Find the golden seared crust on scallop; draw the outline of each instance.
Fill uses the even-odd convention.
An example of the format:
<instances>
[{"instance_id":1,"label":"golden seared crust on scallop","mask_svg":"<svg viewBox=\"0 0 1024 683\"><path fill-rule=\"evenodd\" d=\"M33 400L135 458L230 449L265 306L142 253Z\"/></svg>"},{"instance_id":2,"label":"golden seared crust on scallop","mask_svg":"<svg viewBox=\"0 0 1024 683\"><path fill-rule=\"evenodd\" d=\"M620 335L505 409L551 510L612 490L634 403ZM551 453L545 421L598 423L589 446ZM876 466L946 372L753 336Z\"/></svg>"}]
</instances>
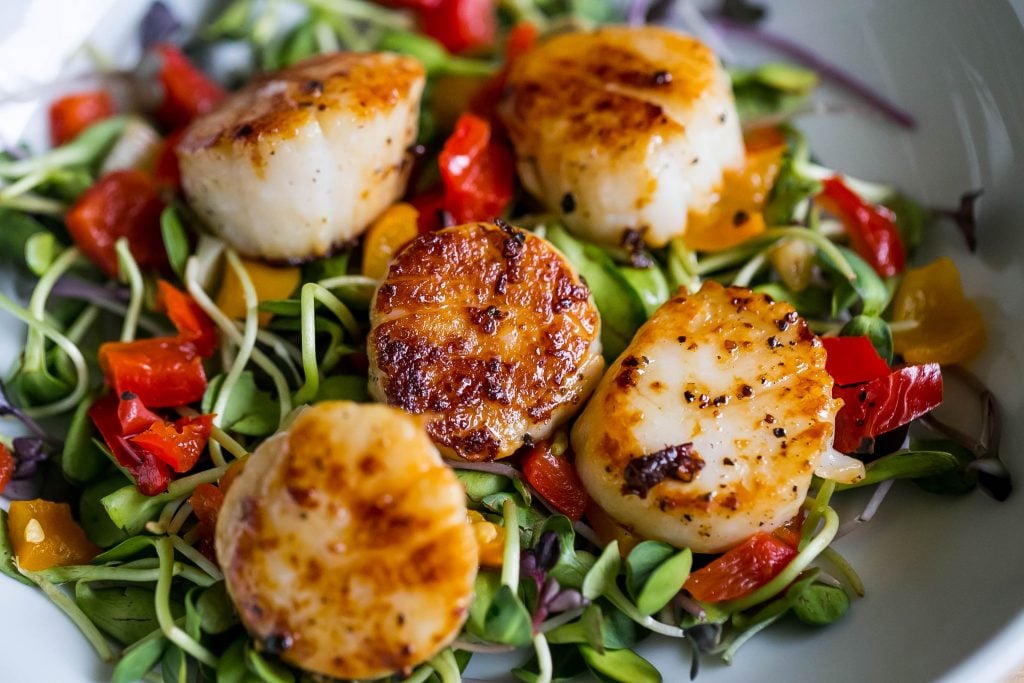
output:
<instances>
[{"instance_id":1,"label":"golden seared crust on scallop","mask_svg":"<svg viewBox=\"0 0 1024 683\"><path fill-rule=\"evenodd\" d=\"M467 518L463 488L451 470L445 465L417 419L387 406L328 401L306 409L287 430L260 445L227 493L217 524L216 549L230 593L249 632L268 649L305 670L343 679L376 679L413 666L430 658L456 636L468 612L478 565L475 536Z\"/></svg>"},{"instance_id":2,"label":"golden seared crust on scallop","mask_svg":"<svg viewBox=\"0 0 1024 683\"><path fill-rule=\"evenodd\" d=\"M577 410L593 388L603 367L598 314L585 284L565 257L546 240L512 227L478 223L452 227L416 239L396 257L372 304L369 343L371 392L376 398L414 413L428 415L427 431L443 450L474 461L509 456L527 440L544 438Z\"/></svg>"},{"instance_id":3,"label":"golden seared crust on scallop","mask_svg":"<svg viewBox=\"0 0 1024 683\"><path fill-rule=\"evenodd\" d=\"M231 96L215 110L194 120L177 148L185 194L206 223L241 253L271 260L300 261L318 257L357 237L369 223L404 192L410 164L408 149L415 139L425 73L418 60L389 53L336 53L321 55L261 77Z\"/></svg>"},{"instance_id":4,"label":"golden seared crust on scallop","mask_svg":"<svg viewBox=\"0 0 1024 683\"><path fill-rule=\"evenodd\" d=\"M626 230L642 231L650 244L660 245L685 230L688 211L705 211L716 199L724 171L742 164L743 144L729 80L712 51L694 38L660 27L607 27L590 32L564 33L546 41L514 62L500 112L516 149L519 174L524 186L552 211L560 211L572 230L600 242L618 244Z\"/></svg>"},{"instance_id":5,"label":"golden seared crust on scallop","mask_svg":"<svg viewBox=\"0 0 1024 683\"><path fill-rule=\"evenodd\" d=\"M825 370L826 353L822 344L788 303L774 303L765 295L708 281L696 295L681 293L664 304L640 330L627 350L613 363L572 432L578 472L592 498L618 521L640 535L706 553L724 551L757 531L771 531L798 512L820 458L831 450L835 415L842 402L831 399L832 380Z\"/></svg>"}]
</instances>

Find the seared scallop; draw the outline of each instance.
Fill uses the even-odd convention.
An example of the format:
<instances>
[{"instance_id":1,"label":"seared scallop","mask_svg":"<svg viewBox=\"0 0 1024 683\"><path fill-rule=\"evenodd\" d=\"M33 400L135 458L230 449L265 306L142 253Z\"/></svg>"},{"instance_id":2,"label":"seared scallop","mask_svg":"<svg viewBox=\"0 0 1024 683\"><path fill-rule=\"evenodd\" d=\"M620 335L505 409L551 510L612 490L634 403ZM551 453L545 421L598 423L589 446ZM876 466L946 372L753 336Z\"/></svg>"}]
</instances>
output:
<instances>
[{"instance_id":1,"label":"seared scallop","mask_svg":"<svg viewBox=\"0 0 1024 683\"><path fill-rule=\"evenodd\" d=\"M442 460L416 418L387 406L328 401L304 410L287 430L266 441L253 454L227 493L216 527L216 551L230 594L247 629L265 648L304 670L342 679L377 679L427 660L456 637L468 612L478 565L475 535L467 518L464 489Z\"/></svg>"},{"instance_id":2,"label":"seared scallop","mask_svg":"<svg viewBox=\"0 0 1024 683\"><path fill-rule=\"evenodd\" d=\"M591 497L616 520L639 535L705 553L724 551L756 532L775 529L798 512L817 467L841 461L851 467L822 473L849 481L864 473L859 462L832 453L835 415L842 402L831 398L832 380L825 370L826 354L822 344L790 306L750 290L707 283L694 295L679 294L665 303L639 331L631 344L610 368L571 433L578 471Z\"/></svg>"},{"instance_id":3,"label":"seared scallop","mask_svg":"<svg viewBox=\"0 0 1024 683\"><path fill-rule=\"evenodd\" d=\"M211 228L240 253L273 261L301 261L320 257L359 236L376 216L403 194L409 170L409 148L415 139L425 72L415 59L388 53L335 53L315 57L261 78L229 97L219 108L193 121L177 148L184 189L191 205Z\"/></svg>"},{"instance_id":4,"label":"seared scallop","mask_svg":"<svg viewBox=\"0 0 1024 683\"><path fill-rule=\"evenodd\" d=\"M610 27L588 32L566 33L552 38L516 60L510 72L501 113L515 147L519 175L524 187L551 211L560 212L571 230L600 243L619 244L627 231L639 231L650 245L660 246L685 232L688 213L707 211L717 199L725 170L740 168L744 157L742 136L728 76L709 47L691 37L660 27Z\"/></svg>"},{"instance_id":5,"label":"seared scallop","mask_svg":"<svg viewBox=\"0 0 1024 683\"><path fill-rule=\"evenodd\" d=\"M427 431L444 452L473 460L507 457L525 443L544 438L576 412L596 384L602 369L599 316L587 287L567 259L546 240L507 225L469 224L449 228L417 238L396 257L372 304L369 343L371 394L377 399L427 417Z\"/></svg>"}]
</instances>

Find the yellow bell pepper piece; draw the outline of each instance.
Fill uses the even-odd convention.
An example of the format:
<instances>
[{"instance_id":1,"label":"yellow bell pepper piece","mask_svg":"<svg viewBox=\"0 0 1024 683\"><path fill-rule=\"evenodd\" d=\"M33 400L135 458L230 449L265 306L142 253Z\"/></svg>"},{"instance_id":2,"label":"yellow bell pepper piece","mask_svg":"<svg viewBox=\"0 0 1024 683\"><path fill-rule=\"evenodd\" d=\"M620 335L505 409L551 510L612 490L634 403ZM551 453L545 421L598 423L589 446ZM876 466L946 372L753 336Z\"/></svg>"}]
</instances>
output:
<instances>
[{"instance_id":1,"label":"yellow bell pepper piece","mask_svg":"<svg viewBox=\"0 0 1024 683\"><path fill-rule=\"evenodd\" d=\"M286 299L295 291L301 280L301 270L296 267L273 267L258 261L242 260L243 266L252 281L259 302ZM229 317L235 319L244 319L246 314L245 297L241 281L232 268L227 267L216 300L217 306ZM262 327L269 323L272 315L264 312L259 314L259 323Z\"/></svg>"},{"instance_id":2,"label":"yellow bell pepper piece","mask_svg":"<svg viewBox=\"0 0 1024 683\"><path fill-rule=\"evenodd\" d=\"M479 563L483 566L498 568L502 566L505 540L505 529L501 526L488 521L477 511L469 510L467 514L477 541L479 554Z\"/></svg>"},{"instance_id":3,"label":"yellow bell pepper piece","mask_svg":"<svg viewBox=\"0 0 1024 683\"><path fill-rule=\"evenodd\" d=\"M364 238L362 270L364 275L376 279L383 279L387 274L389 264L395 254L418 235L418 212L412 205L405 203L397 203L388 208L371 225Z\"/></svg>"},{"instance_id":4,"label":"yellow bell pepper piece","mask_svg":"<svg viewBox=\"0 0 1024 683\"><path fill-rule=\"evenodd\" d=\"M101 550L89 540L81 526L72 519L69 504L36 499L24 501L12 501L9 508L8 528L12 546L20 568L32 571L40 571L54 567L89 563Z\"/></svg>"},{"instance_id":5,"label":"yellow bell pepper piece","mask_svg":"<svg viewBox=\"0 0 1024 683\"><path fill-rule=\"evenodd\" d=\"M775 181L785 149L785 139L777 129L771 128L753 132L746 141L746 159L743 167L736 171L727 172L723 179L720 199L707 212L690 214L683 239L687 247L692 250L707 252L719 251L733 247L762 233L766 228L762 210Z\"/></svg>"},{"instance_id":6,"label":"yellow bell pepper piece","mask_svg":"<svg viewBox=\"0 0 1024 683\"><path fill-rule=\"evenodd\" d=\"M975 304L964 296L959 272L951 259L943 257L926 266L907 270L894 298L893 309L893 336L894 350L902 355L908 363L917 364L934 362L945 365L965 362L980 352L986 342L986 333L982 317Z\"/></svg>"}]
</instances>

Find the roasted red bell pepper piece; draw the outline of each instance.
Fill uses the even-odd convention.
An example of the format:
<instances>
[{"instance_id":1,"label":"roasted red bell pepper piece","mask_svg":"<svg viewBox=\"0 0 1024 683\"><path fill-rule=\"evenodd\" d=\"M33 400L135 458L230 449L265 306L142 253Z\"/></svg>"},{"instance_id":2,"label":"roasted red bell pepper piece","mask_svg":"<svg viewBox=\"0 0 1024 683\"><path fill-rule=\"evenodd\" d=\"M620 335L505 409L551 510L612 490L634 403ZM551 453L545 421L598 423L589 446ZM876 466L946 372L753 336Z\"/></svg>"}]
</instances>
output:
<instances>
[{"instance_id":1,"label":"roasted red bell pepper piece","mask_svg":"<svg viewBox=\"0 0 1024 683\"><path fill-rule=\"evenodd\" d=\"M160 44L154 47L163 62L157 77L163 89L163 98L156 112L157 119L170 129L179 129L190 123L193 118L214 108L225 96L223 89L192 64L177 47L167 44Z\"/></svg>"},{"instance_id":2,"label":"roasted red bell pepper piece","mask_svg":"<svg viewBox=\"0 0 1024 683\"><path fill-rule=\"evenodd\" d=\"M833 388L833 397L843 399L844 405L837 415L836 424L835 448L843 453L869 452L874 437L907 424L930 411L941 404L943 389L942 376L938 363L902 367L884 376L859 385Z\"/></svg>"},{"instance_id":3,"label":"roasted red bell pepper piece","mask_svg":"<svg viewBox=\"0 0 1024 683\"><path fill-rule=\"evenodd\" d=\"M148 496L156 495L166 490L170 477L169 467L146 450L131 443L122 432L118 414L118 398L113 395L107 395L97 400L90 409L89 415L117 462L132 475L140 492Z\"/></svg>"},{"instance_id":4,"label":"roasted red bell pepper piece","mask_svg":"<svg viewBox=\"0 0 1024 683\"><path fill-rule=\"evenodd\" d=\"M841 386L857 384L887 376L890 372L889 366L878 354L868 337L864 336L849 336L847 337L822 337L822 341L827 353L826 370L832 377L836 385Z\"/></svg>"},{"instance_id":5,"label":"roasted red bell pepper piece","mask_svg":"<svg viewBox=\"0 0 1024 683\"><path fill-rule=\"evenodd\" d=\"M167 258L160 229L160 215L164 207L154 183L146 174L136 170L120 170L105 175L83 193L67 213L65 220L69 233L76 244L88 258L112 278L117 278L118 268L115 244L119 238L127 238L130 251L141 268L167 269Z\"/></svg>"},{"instance_id":6,"label":"roasted red bell pepper piece","mask_svg":"<svg viewBox=\"0 0 1024 683\"><path fill-rule=\"evenodd\" d=\"M172 423L161 420L153 423L144 431L132 437L131 442L149 452L168 465L176 472L181 473L191 470L206 448L212 428L213 415L203 415L195 417L183 417Z\"/></svg>"},{"instance_id":7,"label":"roasted red bell pepper piece","mask_svg":"<svg viewBox=\"0 0 1024 683\"><path fill-rule=\"evenodd\" d=\"M444 206L457 223L490 220L500 216L512 197L514 188L514 175L512 154L506 144L491 134L491 126L487 121L472 114L463 114L458 120L454 131L445 143L438 159L444 187Z\"/></svg>"},{"instance_id":8,"label":"roasted red bell pepper piece","mask_svg":"<svg viewBox=\"0 0 1024 683\"><path fill-rule=\"evenodd\" d=\"M905 264L905 252L894 212L885 207L869 204L854 192L837 176L823 181L823 189L817 200L821 205L841 219L855 251L871 265L878 274L886 277L895 275L903 271Z\"/></svg>"},{"instance_id":9,"label":"roasted red bell pepper piece","mask_svg":"<svg viewBox=\"0 0 1024 683\"><path fill-rule=\"evenodd\" d=\"M524 21L516 24L507 35L505 45L504 63L501 70L486 81L471 99L470 106L471 111L489 120L493 126L503 126L496 109L503 93L510 69L516 59L530 50L535 45L540 32L534 24Z\"/></svg>"},{"instance_id":10,"label":"roasted red bell pepper piece","mask_svg":"<svg viewBox=\"0 0 1024 683\"><path fill-rule=\"evenodd\" d=\"M407 200L418 211L417 222L419 234L426 234L445 227L443 217L444 209L444 192L435 189Z\"/></svg>"},{"instance_id":11,"label":"roasted red bell pepper piece","mask_svg":"<svg viewBox=\"0 0 1024 683\"><path fill-rule=\"evenodd\" d=\"M491 45L495 41L497 26L496 6L494 0L441 0L434 7L424 6L418 9L419 26L423 33L442 43L449 52L456 53Z\"/></svg>"},{"instance_id":12,"label":"roasted red bell pepper piece","mask_svg":"<svg viewBox=\"0 0 1024 683\"><path fill-rule=\"evenodd\" d=\"M163 307L182 340L193 343L200 356L210 357L217 346L217 336L215 324L192 297L161 279L158 283L158 303Z\"/></svg>"},{"instance_id":13,"label":"roasted red bell pepper piece","mask_svg":"<svg viewBox=\"0 0 1024 683\"><path fill-rule=\"evenodd\" d=\"M170 338L153 338L127 342L109 342L101 345L99 351L99 363L109 384L119 397L127 392L137 395L144 405L154 408L183 406L200 400L206 390L207 382L201 359L193 343Z\"/></svg>"},{"instance_id":14,"label":"roasted red bell pepper piece","mask_svg":"<svg viewBox=\"0 0 1024 683\"><path fill-rule=\"evenodd\" d=\"M210 484L200 484L194 491L188 500L198 521L197 525L198 545L199 550L210 559L216 563L216 558L214 541L217 519L224 500L224 491L217 486Z\"/></svg>"},{"instance_id":15,"label":"roasted red bell pepper piece","mask_svg":"<svg viewBox=\"0 0 1024 683\"><path fill-rule=\"evenodd\" d=\"M549 442L543 441L536 444L527 454L522 462L523 475L528 483L557 510L574 521L578 521L583 515L589 500L587 493L571 461L565 455L557 456L552 452Z\"/></svg>"},{"instance_id":16,"label":"roasted red bell pepper piece","mask_svg":"<svg viewBox=\"0 0 1024 683\"><path fill-rule=\"evenodd\" d=\"M151 425L162 420L160 416L147 408L135 393L126 392L119 397L117 410L118 418L121 428L121 434L128 436L134 435L144 431Z\"/></svg>"},{"instance_id":17,"label":"roasted red bell pepper piece","mask_svg":"<svg viewBox=\"0 0 1024 683\"><path fill-rule=\"evenodd\" d=\"M0 493L1 495L12 478L16 467L16 463L9 449L4 444L0 443Z\"/></svg>"},{"instance_id":18,"label":"roasted red bell pepper piece","mask_svg":"<svg viewBox=\"0 0 1024 683\"><path fill-rule=\"evenodd\" d=\"M83 131L95 123L110 117L115 113L115 105L109 93L103 90L95 90L70 94L60 98L51 104L49 110L50 135L53 146L59 146L75 138Z\"/></svg>"},{"instance_id":19,"label":"roasted red bell pepper piece","mask_svg":"<svg viewBox=\"0 0 1024 683\"><path fill-rule=\"evenodd\" d=\"M184 134L184 129L180 129L167 135L161 145L154 162L153 177L156 184L159 188L177 192L181 186L180 168L177 155L175 150Z\"/></svg>"},{"instance_id":20,"label":"roasted red bell pepper piece","mask_svg":"<svg viewBox=\"0 0 1024 683\"><path fill-rule=\"evenodd\" d=\"M773 535L765 532L758 532L739 545L731 549L702 568L690 574L683 587L696 599L703 602L712 603L739 598L747 595L768 582L781 572L797 554L796 548Z\"/></svg>"}]
</instances>

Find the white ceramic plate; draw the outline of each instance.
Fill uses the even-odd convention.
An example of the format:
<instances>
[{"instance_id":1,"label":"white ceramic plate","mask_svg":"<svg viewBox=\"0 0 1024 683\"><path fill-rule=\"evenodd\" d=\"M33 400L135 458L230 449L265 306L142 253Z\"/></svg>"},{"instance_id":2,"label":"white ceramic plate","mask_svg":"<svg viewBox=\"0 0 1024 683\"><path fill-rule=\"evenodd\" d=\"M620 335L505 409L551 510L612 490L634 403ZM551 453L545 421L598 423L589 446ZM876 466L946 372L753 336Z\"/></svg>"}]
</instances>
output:
<instances>
[{"instance_id":1,"label":"white ceramic plate","mask_svg":"<svg viewBox=\"0 0 1024 683\"><path fill-rule=\"evenodd\" d=\"M851 115L802 121L824 163L866 178L891 180L928 205L952 205L966 188L984 187L979 253L968 256L951 226L939 227L922 258L948 253L960 264L968 294L978 300L989 326L990 346L973 367L999 395L1006 421L1002 456L1019 482L1024 480L1024 387L1024 193L1024 0L778 0L772 4L771 26L846 67L909 108L921 121L918 130L905 133L872 116ZM1024 491L1000 505L978 493L962 498L939 498L899 483L871 525L843 539L837 546L859 569L869 592L838 625L818 631L792 626L774 627L743 648L733 666L704 666L702 683L741 681L996 681L1024 662ZM0 94L48 81L65 68L67 57L84 38L128 65L136 55L133 27L147 2L143 1L83 0L5 0L0 3ZM0 680L10 683L74 683L106 680L109 675L70 623L37 592L4 579L0 583ZM38 102L0 107L0 133L6 140L43 128ZM669 681L685 681L689 665L683 647L652 642L646 649ZM6 363L20 348L21 330L9 319L0 320L0 362ZM825 89L827 99L844 98ZM195 17L195 3L184 4Z\"/></svg>"}]
</instances>

